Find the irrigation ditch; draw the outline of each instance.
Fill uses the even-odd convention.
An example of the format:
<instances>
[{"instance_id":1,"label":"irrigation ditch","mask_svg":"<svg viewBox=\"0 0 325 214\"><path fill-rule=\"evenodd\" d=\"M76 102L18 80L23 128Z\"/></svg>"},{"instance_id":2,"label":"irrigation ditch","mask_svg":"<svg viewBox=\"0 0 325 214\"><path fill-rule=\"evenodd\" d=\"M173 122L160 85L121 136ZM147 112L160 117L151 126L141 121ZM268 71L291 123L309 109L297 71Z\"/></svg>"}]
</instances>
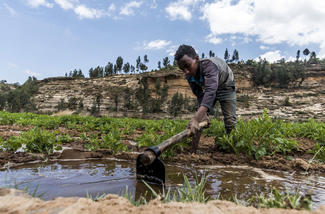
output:
<instances>
[{"instance_id":1,"label":"irrigation ditch","mask_svg":"<svg viewBox=\"0 0 325 214\"><path fill-rule=\"evenodd\" d=\"M84 210L100 214L106 209L114 210L126 213L151 212L159 207L162 212L207 213L323 213L325 202L325 166L324 162L325 125L321 122L311 121L300 123L281 121L270 118L266 112L258 118L248 121L240 121L230 136L225 135L222 122L212 120L209 129L205 130L196 154L190 152L188 140L182 141L161 156L166 164L166 181L165 188L137 181L135 177L135 160L138 154L148 147L159 143L186 128L187 121L177 120L151 120L83 117L79 116L52 116L24 113L14 114L0 111L0 164L1 168L0 175L0 211L6 213L15 210L19 213L29 213L27 211L45 209L47 213L56 209L55 213L80 213ZM273 211L266 207L285 208ZM15 200L25 204L17 207ZM194 192L201 190L194 198ZM27 196L26 192L34 197ZM205 188L201 188L203 182ZM109 194L116 194L122 197Z\"/></svg>"}]
</instances>

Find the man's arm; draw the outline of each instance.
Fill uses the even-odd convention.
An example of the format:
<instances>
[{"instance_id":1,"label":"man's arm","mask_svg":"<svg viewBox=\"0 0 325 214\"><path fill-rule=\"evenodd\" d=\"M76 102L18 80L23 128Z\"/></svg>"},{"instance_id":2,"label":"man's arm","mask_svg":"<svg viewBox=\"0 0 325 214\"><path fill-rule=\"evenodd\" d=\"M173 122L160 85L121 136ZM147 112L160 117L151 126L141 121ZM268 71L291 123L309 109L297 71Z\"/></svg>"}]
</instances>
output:
<instances>
[{"instance_id":1,"label":"man's arm","mask_svg":"<svg viewBox=\"0 0 325 214\"><path fill-rule=\"evenodd\" d=\"M188 126L193 134L197 133L199 129L199 122L200 122L205 119L209 119L208 118L206 113L212 109L218 87L219 71L216 65L210 61L208 60L207 60L202 62L204 76L205 84L205 90L204 95L200 97L199 106L200 106L194 116L191 120ZM199 100L199 95L198 98Z\"/></svg>"},{"instance_id":2,"label":"man's arm","mask_svg":"<svg viewBox=\"0 0 325 214\"><path fill-rule=\"evenodd\" d=\"M205 85L205 88L204 95L200 104L200 106L204 106L208 108L209 112L213 107L214 101L216 96L217 88L218 90L219 78L219 70L216 65L209 60L204 60L202 63Z\"/></svg>"}]
</instances>

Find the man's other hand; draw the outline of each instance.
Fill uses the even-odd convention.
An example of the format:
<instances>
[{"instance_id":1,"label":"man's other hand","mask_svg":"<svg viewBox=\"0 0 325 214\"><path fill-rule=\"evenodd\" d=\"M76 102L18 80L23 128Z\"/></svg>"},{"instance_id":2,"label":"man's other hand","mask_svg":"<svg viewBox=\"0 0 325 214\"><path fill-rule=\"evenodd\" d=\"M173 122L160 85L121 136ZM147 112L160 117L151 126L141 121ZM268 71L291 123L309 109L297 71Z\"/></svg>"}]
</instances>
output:
<instances>
[{"instance_id":1,"label":"man's other hand","mask_svg":"<svg viewBox=\"0 0 325 214\"><path fill-rule=\"evenodd\" d=\"M196 135L200 129L199 124L199 123L196 118L192 118L188 124L187 129L189 129L191 131L191 135Z\"/></svg>"}]
</instances>

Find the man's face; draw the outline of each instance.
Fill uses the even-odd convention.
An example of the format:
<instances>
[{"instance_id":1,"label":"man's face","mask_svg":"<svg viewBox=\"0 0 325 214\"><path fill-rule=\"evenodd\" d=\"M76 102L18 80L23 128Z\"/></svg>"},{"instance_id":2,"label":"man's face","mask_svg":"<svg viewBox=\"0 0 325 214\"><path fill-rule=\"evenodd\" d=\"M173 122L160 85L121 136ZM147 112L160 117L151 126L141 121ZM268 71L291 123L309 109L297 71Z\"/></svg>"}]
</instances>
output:
<instances>
[{"instance_id":1,"label":"man's face","mask_svg":"<svg viewBox=\"0 0 325 214\"><path fill-rule=\"evenodd\" d=\"M182 72L188 76L195 76L196 73L198 69L198 66L199 58L196 56L194 59L188 56L189 55L184 55L181 59L177 61L178 68L179 67L182 71Z\"/></svg>"}]
</instances>

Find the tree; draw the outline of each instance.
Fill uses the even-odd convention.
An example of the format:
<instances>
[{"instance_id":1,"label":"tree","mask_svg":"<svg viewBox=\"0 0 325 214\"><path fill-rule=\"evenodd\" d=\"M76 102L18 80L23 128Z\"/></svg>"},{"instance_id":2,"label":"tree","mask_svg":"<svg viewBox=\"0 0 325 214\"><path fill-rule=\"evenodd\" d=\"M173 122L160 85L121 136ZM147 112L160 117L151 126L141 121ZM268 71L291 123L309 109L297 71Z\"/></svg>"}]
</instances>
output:
<instances>
[{"instance_id":1,"label":"tree","mask_svg":"<svg viewBox=\"0 0 325 214\"><path fill-rule=\"evenodd\" d=\"M89 77L91 78L95 78L93 72L93 68L90 68L89 71Z\"/></svg>"},{"instance_id":2,"label":"tree","mask_svg":"<svg viewBox=\"0 0 325 214\"><path fill-rule=\"evenodd\" d=\"M135 68L132 64L130 68L130 73L135 73Z\"/></svg>"},{"instance_id":3,"label":"tree","mask_svg":"<svg viewBox=\"0 0 325 214\"><path fill-rule=\"evenodd\" d=\"M112 75L113 73L113 64L111 62L107 62L109 63L105 66L105 69L104 76Z\"/></svg>"},{"instance_id":4,"label":"tree","mask_svg":"<svg viewBox=\"0 0 325 214\"><path fill-rule=\"evenodd\" d=\"M93 78L99 78L104 76L104 72L103 69L104 71L103 67L99 66L97 66L93 71Z\"/></svg>"},{"instance_id":5,"label":"tree","mask_svg":"<svg viewBox=\"0 0 325 214\"><path fill-rule=\"evenodd\" d=\"M122 69L123 63L123 59L120 55L116 60L116 67L118 72L120 72Z\"/></svg>"},{"instance_id":6,"label":"tree","mask_svg":"<svg viewBox=\"0 0 325 214\"><path fill-rule=\"evenodd\" d=\"M124 73L127 73L125 74L129 73L130 69L130 65L131 64L128 63L124 64L123 69Z\"/></svg>"},{"instance_id":7,"label":"tree","mask_svg":"<svg viewBox=\"0 0 325 214\"><path fill-rule=\"evenodd\" d=\"M79 69L78 72L77 77L85 78L83 77L85 77L84 74L83 74L81 69Z\"/></svg>"},{"instance_id":8,"label":"tree","mask_svg":"<svg viewBox=\"0 0 325 214\"><path fill-rule=\"evenodd\" d=\"M229 55L227 47L224 54L224 58L226 62L229 62L230 55Z\"/></svg>"},{"instance_id":9,"label":"tree","mask_svg":"<svg viewBox=\"0 0 325 214\"><path fill-rule=\"evenodd\" d=\"M113 73L116 74L117 74L118 68L117 70L117 66L116 63L113 67Z\"/></svg>"},{"instance_id":10,"label":"tree","mask_svg":"<svg viewBox=\"0 0 325 214\"><path fill-rule=\"evenodd\" d=\"M205 58L205 54L203 52L201 58Z\"/></svg>"},{"instance_id":11,"label":"tree","mask_svg":"<svg viewBox=\"0 0 325 214\"><path fill-rule=\"evenodd\" d=\"M310 59L316 59L316 55L315 51L312 51L310 55Z\"/></svg>"},{"instance_id":12,"label":"tree","mask_svg":"<svg viewBox=\"0 0 325 214\"><path fill-rule=\"evenodd\" d=\"M310 52L308 48L306 48L303 52L303 54L307 57L308 56Z\"/></svg>"},{"instance_id":13,"label":"tree","mask_svg":"<svg viewBox=\"0 0 325 214\"><path fill-rule=\"evenodd\" d=\"M233 55L231 61L234 62L238 61L239 59L239 55L237 50L235 49L233 53Z\"/></svg>"},{"instance_id":14,"label":"tree","mask_svg":"<svg viewBox=\"0 0 325 214\"><path fill-rule=\"evenodd\" d=\"M141 71L143 72L147 70L148 68L144 63L140 63L140 65L139 66Z\"/></svg>"},{"instance_id":15,"label":"tree","mask_svg":"<svg viewBox=\"0 0 325 214\"><path fill-rule=\"evenodd\" d=\"M141 60L141 59L139 55L136 61L136 67L137 73L139 71Z\"/></svg>"},{"instance_id":16,"label":"tree","mask_svg":"<svg viewBox=\"0 0 325 214\"><path fill-rule=\"evenodd\" d=\"M166 58L163 58L163 64L164 68L166 68L170 65L170 61L168 57L164 57Z\"/></svg>"},{"instance_id":17,"label":"tree","mask_svg":"<svg viewBox=\"0 0 325 214\"><path fill-rule=\"evenodd\" d=\"M161 69L161 61L158 61L158 69Z\"/></svg>"},{"instance_id":18,"label":"tree","mask_svg":"<svg viewBox=\"0 0 325 214\"><path fill-rule=\"evenodd\" d=\"M211 49L209 52L209 56L210 58L215 56L215 54Z\"/></svg>"},{"instance_id":19,"label":"tree","mask_svg":"<svg viewBox=\"0 0 325 214\"><path fill-rule=\"evenodd\" d=\"M317 59L315 51L313 51L310 53L310 57L309 62L312 63L317 63Z\"/></svg>"},{"instance_id":20,"label":"tree","mask_svg":"<svg viewBox=\"0 0 325 214\"><path fill-rule=\"evenodd\" d=\"M144 55L144 63L148 63L149 61L147 55Z\"/></svg>"},{"instance_id":21,"label":"tree","mask_svg":"<svg viewBox=\"0 0 325 214\"><path fill-rule=\"evenodd\" d=\"M297 50L296 61L298 61L300 57L300 50Z\"/></svg>"},{"instance_id":22,"label":"tree","mask_svg":"<svg viewBox=\"0 0 325 214\"><path fill-rule=\"evenodd\" d=\"M184 105L184 100L183 95L177 92L172 96L172 97L169 103L168 110L169 113L175 117L180 113L181 113L182 110Z\"/></svg>"}]
</instances>

